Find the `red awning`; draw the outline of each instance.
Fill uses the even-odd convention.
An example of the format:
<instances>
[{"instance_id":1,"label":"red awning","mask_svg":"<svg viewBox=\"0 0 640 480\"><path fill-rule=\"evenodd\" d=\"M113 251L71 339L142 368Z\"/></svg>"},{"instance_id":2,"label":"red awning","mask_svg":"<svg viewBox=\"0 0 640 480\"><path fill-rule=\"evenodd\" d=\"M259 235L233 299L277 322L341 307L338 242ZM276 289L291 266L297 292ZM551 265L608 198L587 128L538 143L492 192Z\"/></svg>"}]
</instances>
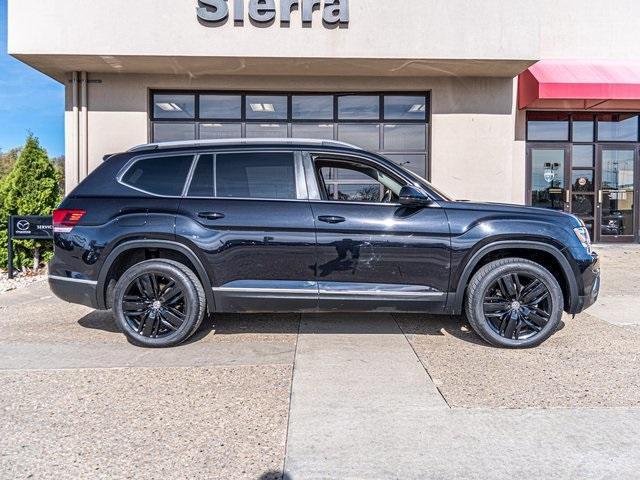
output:
<instances>
[{"instance_id":1,"label":"red awning","mask_svg":"<svg viewBox=\"0 0 640 480\"><path fill-rule=\"evenodd\" d=\"M632 110L640 110L640 62L573 61L561 60L544 60L535 64L519 76L519 108L556 109Z\"/></svg>"}]
</instances>

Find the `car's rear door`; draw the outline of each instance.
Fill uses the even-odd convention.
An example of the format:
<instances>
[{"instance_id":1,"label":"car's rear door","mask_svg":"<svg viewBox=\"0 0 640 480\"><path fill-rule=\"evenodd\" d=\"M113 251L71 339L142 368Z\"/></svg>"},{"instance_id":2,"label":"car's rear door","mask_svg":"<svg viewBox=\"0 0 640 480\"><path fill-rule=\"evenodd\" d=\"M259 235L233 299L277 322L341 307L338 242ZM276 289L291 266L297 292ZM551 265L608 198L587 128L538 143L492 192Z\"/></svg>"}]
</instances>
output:
<instances>
[{"instance_id":1,"label":"car's rear door","mask_svg":"<svg viewBox=\"0 0 640 480\"><path fill-rule=\"evenodd\" d=\"M444 307L448 289L450 262L450 234L446 213L437 205L421 208L406 208L397 203L397 193L386 191L383 185L357 170L351 170L348 163L339 164L344 160L372 167L390 178L394 174L382 166L373 164L367 159L311 154L304 157L307 164L311 163L313 172L307 166L307 175L311 174L317 182L318 198L310 200L317 228L318 258L317 276L320 297L319 308L324 311L338 310L355 311L362 310L440 312ZM404 182L396 176L396 183Z\"/></svg>"},{"instance_id":2,"label":"car's rear door","mask_svg":"<svg viewBox=\"0 0 640 480\"><path fill-rule=\"evenodd\" d=\"M190 243L204 255L212 278L217 312L312 311L317 309L318 291L315 276L315 225L307 194L300 153L284 150L237 150L215 152L199 155L185 199L180 203L175 232L184 241Z\"/></svg>"}]
</instances>

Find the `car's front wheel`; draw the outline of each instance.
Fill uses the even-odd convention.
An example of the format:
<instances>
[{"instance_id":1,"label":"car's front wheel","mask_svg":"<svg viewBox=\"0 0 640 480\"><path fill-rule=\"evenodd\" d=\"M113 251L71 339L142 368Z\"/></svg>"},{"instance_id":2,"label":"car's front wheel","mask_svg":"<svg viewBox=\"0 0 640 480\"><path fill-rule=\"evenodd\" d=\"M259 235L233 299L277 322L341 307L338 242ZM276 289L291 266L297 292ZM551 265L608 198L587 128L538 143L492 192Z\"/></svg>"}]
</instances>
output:
<instances>
[{"instance_id":1,"label":"car's front wheel","mask_svg":"<svg viewBox=\"0 0 640 480\"><path fill-rule=\"evenodd\" d=\"M564 306L563 292L555 277L544 267L534 262L519 258L507 258L492 262L479 269L472 278L467 291L466 312L469 323L479 336L489 343L495 346L511 348L526 348L538 346L550 337L556 330L561 319Z\"/></svg>"},{"instance_id":2,"label":"car's front wheel","mask_svg":"<svg viewBox=\"0 0 640 480\"><path fill-rule=\"evenodd\" d=\"M132 343L139 346L160 348L178 345L188 339L199 327L204 317L206 304L204 290L197 276L185 266L175 261L159 259L142 262L133 266L124 273L118 281L114 290L113 311L117 324Z\"/></svg>"}]
</instances>

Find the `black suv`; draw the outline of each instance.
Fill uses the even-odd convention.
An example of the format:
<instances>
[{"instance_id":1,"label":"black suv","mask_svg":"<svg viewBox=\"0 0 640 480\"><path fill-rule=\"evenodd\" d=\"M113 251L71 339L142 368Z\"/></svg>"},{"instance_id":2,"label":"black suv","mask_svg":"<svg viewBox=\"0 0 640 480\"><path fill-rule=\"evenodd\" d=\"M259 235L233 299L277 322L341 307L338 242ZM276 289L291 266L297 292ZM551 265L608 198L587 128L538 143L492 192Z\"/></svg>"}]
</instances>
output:
<instances>
[{"instance_id":1,"label":"black suv","mask_svg":"<svg viewBox=\"0 0 640 480\"><path fill-rule=\"evenodd\" d=\"M116 321L133 344L150 347L175 346L195 333L207 313L232 312L413 312L455 315L465 312L471 326L486 342L503 347L534 347L548 338L557 329L563 310L574 315L594 303L599 292L599 265L584 224L573 215L528 207L453 201L421 178L378 155L338 142L287 139L147 144L109 157L71 193L54 213L55 255L51 262L49 281L53 292L62 299L100 309L113 309Z\"/></svg>"}]
</instances>

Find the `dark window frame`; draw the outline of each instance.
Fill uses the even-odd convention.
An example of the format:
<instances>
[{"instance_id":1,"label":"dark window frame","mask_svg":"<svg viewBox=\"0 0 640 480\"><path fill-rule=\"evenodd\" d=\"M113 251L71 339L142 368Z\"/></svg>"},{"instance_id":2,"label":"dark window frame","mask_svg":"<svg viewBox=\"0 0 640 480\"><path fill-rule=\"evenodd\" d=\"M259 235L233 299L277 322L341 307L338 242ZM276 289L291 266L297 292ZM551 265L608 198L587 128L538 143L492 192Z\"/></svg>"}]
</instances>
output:
<instances>
[{"instance_id":1,"label":"dark window frame","mask_svg":"<svg viewBox=\"0 0 640 480\"><path fill-rule=\"evenodd\" d=\"M406 123L431 124L431 91L387 91L357 92L318 92L290 91L286 92L276 91L254 91L194 90L174 90L154 89L149 91L149 115L151 123L163 121L170 122L181 121L186 123L193 122L231 122L264 123L266 119L253 119L247 118L246 105L246 96L287 96L287 118L278 119L278 122L297 123L383 123L387 122L396 123ZM195 117L187 119L175 119L157 118L154 114L154 95L195 95ZM340 120L338 113L338 98L344 96L379 96L380 109L378 118L372 119L351 119ZM200 97L204 95L236 95L241 97L241 119L234 118L200 117ZM294 119L292 113L292 100L293 96L333 96L333 118ZM425 119L387 119L385 115L384 96L424 97L425 103Z\"/></svg>"},{"instance_id":2,"label":"dark window frame","mask_svg":"<svg viewBox=\"0 0 640 480\"><path fill-rule=\"evenodd\" d=\"M587 112L573 111L537 110L530 110L526 112L526 132L525 136L526 142L559 143L584 144L615 143L631 144L640 143L640 112L600 111L591 111ZM530 115L538 113L560 113L567 114L569 118L569 136L567 140L548 140L530 139L529 134L529 123ZM602 114L611 115L636 115L638 124L637 131L637 138L634 140L598 140L598 115ZM593 141L573 141L573 130L574 116L588 114L593 116Z\"/></svg>"},{"instance_id":3,"label":"dark window frame","mask_svg":"<svg viewBox=\"0 0 640 480\"><path fill-rule=\"evenodd\" d=\"M148 89L148 98L149 138L151 142L155 141L153 129L155 123L195 123L195 138L200 139L200 133L199 124L204 123L229 123L240 124L241 132L241 137L246 137L246 126L252 124L273 123L287 125L287 137L293 138L292 133L293 125L333 124L333 137L337 139L339 126L345 124L378 124L380 132L379 149L375 150L382 155L415 154L424 154L425 158L424 172L426 172L425 179L430 182L432 175L432 90L410 91L387 90L377 91L301 91L297 90L287 91L215 90L207 89L203 90L185 89ZM426 126L426 150L420 151L386 150L383 143L384 124L422 125ZM380 114L378 119L372 120L338 120L338 96L344 95L379 96ZM154 117L154 98L156 94L165 95L174 95L192 94L196 96L196 116L192 119L163 119ZM246 119L246 97L250 95L278 95L287 96L287 120L263 119ZM214 118L201 118L200 113L200 95L240 95L242 112L240 119ZM333 118L305 119L294 119L292 113L292 105L293 97L298 95L307 96L333 96ZM422 97L425 101L424 119L385 119L385 96Z\"/></svg>"}]
</instances>

